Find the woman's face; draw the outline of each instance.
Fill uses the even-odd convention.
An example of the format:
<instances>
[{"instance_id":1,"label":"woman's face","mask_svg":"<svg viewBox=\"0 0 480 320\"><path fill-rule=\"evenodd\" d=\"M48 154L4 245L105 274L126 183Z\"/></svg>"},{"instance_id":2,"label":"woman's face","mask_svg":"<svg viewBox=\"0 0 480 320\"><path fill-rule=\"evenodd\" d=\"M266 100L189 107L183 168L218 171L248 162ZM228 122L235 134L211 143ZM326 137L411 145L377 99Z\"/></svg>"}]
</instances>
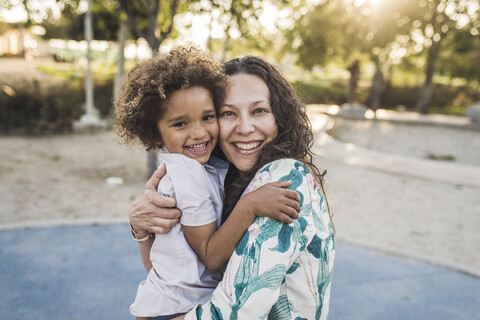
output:
<instances>
[{"instance_id":1,"label":"woman's face","mask_svg":"<svg viewBox=\"0 0 480 320\"><path fill-rule=\"evenodd\" d=\"M260 77L249 74L238 74L230 77L230 85L224 103L220 108L219 117L219 125L220 129L219 140L220 147L229 161L240 171L247 171L253 168L257 161L259 153L265 144L271 141L277 136L278 128L270 104L270 93L266 84Z\"/></svg>"}]
</instances>

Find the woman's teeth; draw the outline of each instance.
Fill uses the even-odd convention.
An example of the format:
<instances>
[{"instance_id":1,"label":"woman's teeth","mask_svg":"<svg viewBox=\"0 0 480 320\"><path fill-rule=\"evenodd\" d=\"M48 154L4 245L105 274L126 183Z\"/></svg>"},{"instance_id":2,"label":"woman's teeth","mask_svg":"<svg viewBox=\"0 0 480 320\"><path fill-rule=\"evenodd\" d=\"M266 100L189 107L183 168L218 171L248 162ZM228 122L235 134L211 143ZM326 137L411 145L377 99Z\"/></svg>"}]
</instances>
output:
<instances>
[{"instance_id":1,"label":"woman's teeth","mask_svg":"<svg viewBox=\"0 0 480 320\"><path fill-rule=\"evenodd\" d=\"M257 148L260 144L262 142L255 142L253 143L244 144L240 143L235 143L234 145L238 148L244 150L251 150Z\"/></svg>"},{"instance_id":2,"label":"woman's teeth","mask_svg":"<svg viewBox=\"0 0 480 320\"><path fill-rule=\"evenodd\" d=\"M203 144L199 144L187 146L188 149L194 151L198 152L201 151L205 150L207 147L207 143L201 143Z\"/></svg>"}]
</instances>

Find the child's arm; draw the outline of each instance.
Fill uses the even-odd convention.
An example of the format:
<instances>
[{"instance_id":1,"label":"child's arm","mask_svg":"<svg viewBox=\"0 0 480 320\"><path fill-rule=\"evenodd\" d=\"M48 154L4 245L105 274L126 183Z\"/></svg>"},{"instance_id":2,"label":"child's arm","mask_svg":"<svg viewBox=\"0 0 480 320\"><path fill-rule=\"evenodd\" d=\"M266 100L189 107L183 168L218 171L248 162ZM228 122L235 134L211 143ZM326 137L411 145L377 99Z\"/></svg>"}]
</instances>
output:
<instances>
[{"instance_id":1,"label":"child's arm","mask_svg":"<svg viewBox=\"0 0 480 320\"><path fill-rule=\"evenodd\" d=\"M183 225L184 234L191 247L195 251L199 258L209 269L216 270L223 268L227 263L236 246L249 227L257 216L267 216L288 223L294 222L292 218L297 218L300 210L299 202L300 198L297 192L286 188L291 185L291 181L279 181L264 185L258 189L247 194L239 200L229 217L217 231L216 222L201 226L189 226Z\"/></svg>"},{"instance_id":2,"label":"child's arm","mask_svg":"<svg viewBox=\"0 0 480 320\"><path fill-rule=\"evenodd\" d=\"M150 253L155 237L151 236L147 241L143 242L139 242L138 245L141 256L141 258L147 272L149 272L152 267L152 263L150 259Z\"/></svg>"}]
</instances>

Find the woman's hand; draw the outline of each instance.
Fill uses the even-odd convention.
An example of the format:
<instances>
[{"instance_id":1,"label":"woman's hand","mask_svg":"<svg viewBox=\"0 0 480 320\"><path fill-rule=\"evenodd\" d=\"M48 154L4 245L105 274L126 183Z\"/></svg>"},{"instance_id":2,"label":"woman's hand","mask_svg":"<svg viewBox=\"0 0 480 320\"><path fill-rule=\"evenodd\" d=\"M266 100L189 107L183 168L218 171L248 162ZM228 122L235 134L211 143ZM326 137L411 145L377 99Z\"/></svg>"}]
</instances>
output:
<instances>
[{"instance_id":1,"label":"woman's hand","mask_svg":"<svg viewBox=\"0 0 480 320\"><path fill-rule=\"evenodd\" d=\"M286 188L291 185L291 181L275 181L267 184L243 196L239 201L246 202L248 207L253 208L254 215L268 217L287 223L291 223L299 216L300 208L300 197L297 192Z\"/></svg>"},{"instance_id":2,"label":"woman's hand","mask_svg":"<svg viewBox=\"0 0 480 320\"><path fill-rule=\"evenodd\" d=\"M140 196L134 201L129 210L129 219L134 230L139 233L151 232L160 234L167 233L172 227L178 223L181 215L181 211L175 207L176 203L175 199L162 196L157 191L158 184L166 172L166 167L163 165L156 170L152 176L147 182Z\"/></svg>"}]
</instances>

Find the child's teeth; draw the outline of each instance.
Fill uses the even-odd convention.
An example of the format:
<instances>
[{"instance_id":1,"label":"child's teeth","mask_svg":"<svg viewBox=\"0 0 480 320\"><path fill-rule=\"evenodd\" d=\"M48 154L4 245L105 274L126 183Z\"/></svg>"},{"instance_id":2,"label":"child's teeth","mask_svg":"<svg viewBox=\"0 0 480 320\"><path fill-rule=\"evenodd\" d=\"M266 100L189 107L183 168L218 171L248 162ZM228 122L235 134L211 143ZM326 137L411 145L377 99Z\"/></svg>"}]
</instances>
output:
<instances>
[{"instance_id":1,"label":"child's teeth","mask_svg":"<svg viewBox=\"0 0 480 320\"><path fill-rule=\"evenodd\" d=\"M197 149L205 149L207 144L208 143L202 143L204 144L200 144L192 145L188 146L189 149L194 149L198 151Z\"/></svg>"}]
</instances>

